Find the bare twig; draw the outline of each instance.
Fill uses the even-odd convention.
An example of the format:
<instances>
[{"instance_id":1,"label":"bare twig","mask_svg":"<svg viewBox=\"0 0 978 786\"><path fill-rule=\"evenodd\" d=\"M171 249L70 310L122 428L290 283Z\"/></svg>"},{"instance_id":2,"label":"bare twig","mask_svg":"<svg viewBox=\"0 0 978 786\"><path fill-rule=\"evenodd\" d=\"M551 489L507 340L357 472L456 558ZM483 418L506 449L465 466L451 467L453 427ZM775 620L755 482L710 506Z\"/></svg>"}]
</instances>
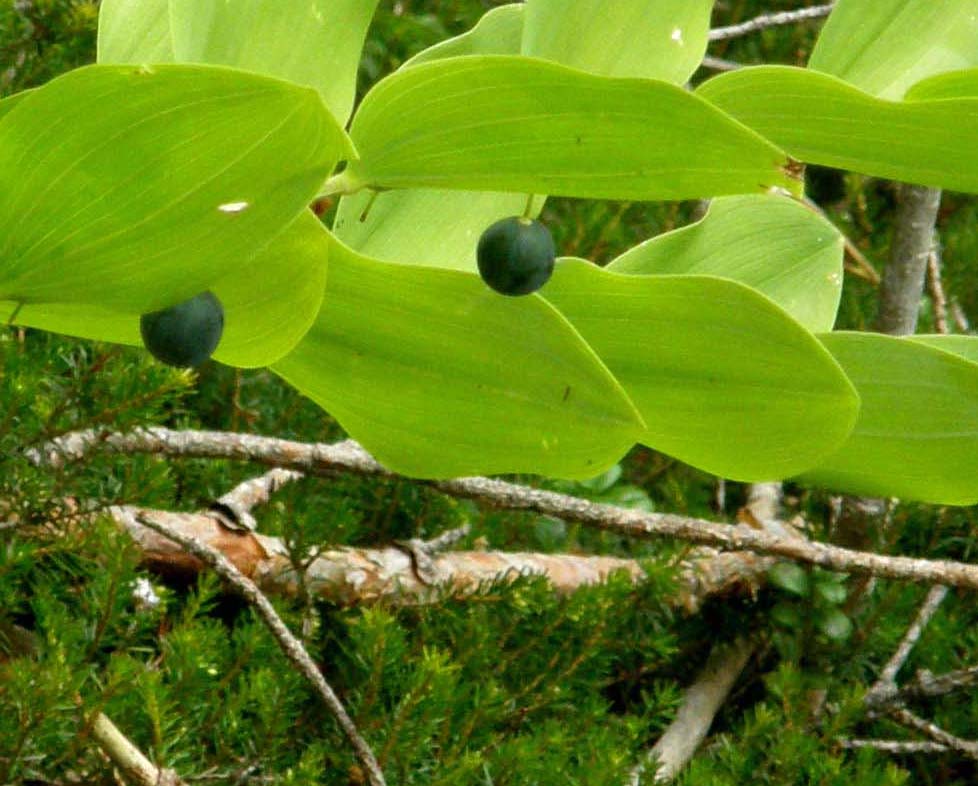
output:
<instances>
[{"instance_id":1,"label":"bare twig","mask_svg":"<svg viewBox=\"0 0 978 786\"><path fill-rule=\"evenodd\" d=\"M708 69L724 72L736 70L744 67L742 63L736 62L731 60L705 55L701 62L701 66Z\"/></svg>"},{"instance_id":2,"label":"bare twig","mask_svg":"<svg viewBox=\"0 0 978 786\"><path fill-rule=\"evenodd\" d=\"M903 183L900 192L900 204L896 219L889 262L884 271L879 292L879 309L876 322L877 331L893 335L908 335L915 332L928 259L934 247L935 239L935 224L941 196L939 189Z\"/></svg>"},{"instance_id":3,"label":"bare twig","mask_svg":"<svg viewBox=\"0 0 978 786\"><path fill-rule=\"evenodd\" d=\"M142 786L184 786L184 782L173 770L158 768L121 732L109 718L102 713L97 713L91 727L91 737L119 770L129 779Z\"/></svg>"},{"instance_id":4,"label":"bare twig","mask_svg":"<svg viewBox=\"0 0 978 786\"><path fill-rule=\"evenodd\" d=\"M837 740L843 748L856 750L864 748L868 748L887 753L898 754L943 753L951 750L948 746L941 743L929 741L914 741L867 739L843 739Z\"/></svg>"},{"instance_id":5,"label":"bare twig","mask_svg":"<svg viewBox=\"0 0 978 786\"><path fill-rule=\"evenodd\" d=\"M956 326L961 333L969 333L971 330L971 325L969 320L963 309L954 297L952 297L950 306L951 314Z\"/></svg>"},{"instance_id":6,"label":"bare twig","mask_svg":"<svg viewBox=\"0 0 978 786\"><path fill-rule=\"evenodd\" d=\"M220 552L161 521L148 516L140 516L132 508L112 508L112 515L118 518L133 518L133 524L141 524L178 543L189 553L209 566L239 592L256 610L286 656L313 686L346 735L365 770L371 786L385 786L384 776L370 747L360 734L340 701L302 644L289 630L277 613L268 598Z\"/></svg>"},{"instance_id":7,"label":"bare twig","mask_svg":"<svg viewBox=\"0 0 978 786\"><path fill-rule=\"evenodd\" d=\"M948 334L947 315L947 299L945 295L941 278L940 259L937 250L933 249L928 257L927 266L927 283L933 307L935 329L939 334Z\"/></svg>"},{"instance_id":8,"label":"bare twig","mask_svg":"<svg viewBox=\"0 0 978 786\"><path fill-rule=\"evenodd\" d=\"M448 530L429 540L422 543L422 548L430 555L434 555L448 550L458 543L465 539L471 533L471 528L469 524L465 524L458 527Z\"/></svg>"},{"instance_id":9,"label":"bare twig","mask_svg":"<svg viewBox=\"0 0 978 786\"><path fill-rule=\"evenodd\" d=\"M449 495L476 500L499 508L532 511L639 538L669 537L728 550L752 551L815 565L834 571L924 583L978 589L978 566L966 563L875 554L759 531L743 525L734 526L673 514L649 513L591 502L571 496L481 477L441 481L428 481L429 485ZM90 430L71 433L28 454L38 464L59 465L97 449L123 454L148 453L197 458L219 458L252 461L327 476L346 471L369 476L394 477L352 440L331 445L302 443L254 435L152 428L121 434Z\"/></svg>"},{"instance_id":10,"label":"bare twig","mask_svg":"<svg viewBox=\"0 0 978 786\"><path fill-rule=\"evenodd\" d=\"M940 585L936 585L931 588L919 609L915 618L905 633L893 654L882 670L878 679L867 695L866 700L867 704L873 704L875 697L896 691L896 676L906 661L925 628L947 595L948 587Z\"/></svg>"},{"instance_id":11,"label":"bare twig","mask_svg":"<svg viewBox=\"0 0 978 786\"><path fill-rule=\"evenodd\" d=\"M918 670L913 679L902 687L897 695L899 701L916 698L931 698L940 696L978 684L978 665L966 668L950 671L936 676L927 670Z\"/></svg>"},{"instance_id":12,"label":"bare twig","mask_svg":"<svg viewBox=\"0 0 978 786\"><path fill-rule=\"evenodd\" d=\"M295 471L275 468L256 478L245 481L212 503L211 510L225 518L224 523L230 527L252 531L256 530L256 522L250 511L256 506L267 503L271 495L285 484L303 478L303 473Z\"/></svg>"},{"instance_id":13,"label":"bare twig","mask_svg":"<svg viewBox=\"0 0 978 786\"><path fill-rule=\"evenodd\" d=\"M726 40L746 35L764 29L775 26L788 25L808 20L822 18L829 15L833 7L833 3L832 3L789 11L763 14L739 24L711 29L709 36L710 41Z\"/></svg>"},{"instance_id":14,"label":"bare twig","mask_svg":"<svg viewBox=\"0 0 978 786\"><path fill-rule=\"evenodd\" d=\"M932 722L918 716L905 708L893 708L888 713L889 717L906 727L917 731L928 737L933 741L974 760L978 760L978 743L960 738L945 731Z\"/></svg>"},{"instance_id":15,"label":"bare twig","mask_svg":"<svg viewBox=\"0 0 978 786\"><path fill-rule=\"evenodd\" d=\"M655 767L654 783L671 781L689 761L705 737L717 713L754 650L754 644L746 638L740 638L729 646L719 646L714 648L703 670L686 690L675 719L649 752L646 759L631 771L626 782L630 786L640 786L645 769L652 763Z\"/></svg>"}]
</instances>

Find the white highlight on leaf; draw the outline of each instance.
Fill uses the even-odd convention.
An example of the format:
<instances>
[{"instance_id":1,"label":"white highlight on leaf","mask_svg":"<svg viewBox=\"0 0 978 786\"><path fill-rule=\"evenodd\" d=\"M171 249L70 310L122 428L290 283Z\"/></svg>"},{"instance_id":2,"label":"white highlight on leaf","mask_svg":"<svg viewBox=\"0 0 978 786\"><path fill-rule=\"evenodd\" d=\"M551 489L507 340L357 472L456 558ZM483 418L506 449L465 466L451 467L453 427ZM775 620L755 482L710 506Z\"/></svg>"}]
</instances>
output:
<instances>
[{"instance_id":1,"label":"white highlight on leaf","mask_svg":"<svg viewBox=\"0 0 978 786\"><path fill-rule=\"evenodd\" d=\"M250 203L246 201L236 201L222 204L218 206L218 210L224 213L231 214L239 213L249 208L250 207Z\"/></svg>"},{"instance_id":2,"label":"white highlight on leaf","mask_svg":"<svg viewBox=\"0 0 978 786\"><path fill-rule=\"evenodd\" d=\"M683 36L682 30L679 28L675 28L670 36L673 41L680 45L684 45Z\"/></svg>"}]
</instances>

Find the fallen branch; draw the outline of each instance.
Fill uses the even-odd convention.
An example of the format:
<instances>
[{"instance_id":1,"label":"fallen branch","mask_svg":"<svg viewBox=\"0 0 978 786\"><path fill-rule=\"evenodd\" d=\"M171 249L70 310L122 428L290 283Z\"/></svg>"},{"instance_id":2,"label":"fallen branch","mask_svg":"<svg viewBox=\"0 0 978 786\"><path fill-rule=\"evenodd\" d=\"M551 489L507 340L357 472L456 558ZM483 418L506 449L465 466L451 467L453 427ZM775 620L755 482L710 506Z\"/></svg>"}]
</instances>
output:
<instances>
[{"instance_id":1,"label":"fallen branch","mask_svg":"<svg viewBox=\"0 0 978 786\"><path fill-rule=\"evenodd\" d=\"M770 27L787 25L828 16L833 7L833 3L832 3L789 11L763 14L741 23L729 26L711 29L709 33L709 41L727 40L749 34Z\"/></svg>"},{"instance_id":2,"label":"fallen branch","mask_svg":"<svg viewBox=\"0 0 978 786\"><path fill-rule=\"evenodd\" d=\"M185 782L173 770L158 768L124 735L106 715L98 713L95 717L90 730L91 737L119 770L129 779L142 786L185 786Z\"/></svg>"},{"instance_id":3,"label":"fallen branch","mask_svg":"<svg viewBox=\"0 0 978 786\"><path fill-rule=\"evenodd\" d=\"M839 739L839 743L843 748L856 750L864 748L868 748L887 753L898 754L944 753L950 750L948 746L941 743L930 741L913 741L866 739Z\"/></svg>"},{"instance_id":4,"label":"fallen branch","mask_svg":"<svg viewBox=\"0 0 978 786\"><path fill-rule=\"evenodd\" d=\"M150 517L141 517L131 508L112 508L113 516L134 519L133 524L138 523L177 543L196 558L210 567L237 590L241 595L257 612L276 640L285 655L312 685L346 735L363 767L371 786L385 786L385 779L374 754L359 732L340 701L300 641L292 634L276 612L268 598L220 552L166 524Z\"/></svg>"},{"instance_id":5,"label":"fallen branch","mask_svg":"<svg viewBox=\"0 0 978 786\"><path fill-rule=\"evenodd\" d=\"M759 531L744 525L729 525L672 514L640 512L483 477L476 477L442 481L423 481L448 495L476 500L495 507L541 513L638 538L669 537L727 550L751 551L814 565L833 571L924 583L978 589L978 566L966 563L875 554ZM159 427L122 434L90 430L71 433L27 454L35 463L53 466L80 459L95 449L124 454L146 453L195 458L217 458L249 461L327 476L348 472L369 476L395 477L352 440L331 445L303 443L254 435L203 431L173 431Z\"/></svg>"}]
</instances>

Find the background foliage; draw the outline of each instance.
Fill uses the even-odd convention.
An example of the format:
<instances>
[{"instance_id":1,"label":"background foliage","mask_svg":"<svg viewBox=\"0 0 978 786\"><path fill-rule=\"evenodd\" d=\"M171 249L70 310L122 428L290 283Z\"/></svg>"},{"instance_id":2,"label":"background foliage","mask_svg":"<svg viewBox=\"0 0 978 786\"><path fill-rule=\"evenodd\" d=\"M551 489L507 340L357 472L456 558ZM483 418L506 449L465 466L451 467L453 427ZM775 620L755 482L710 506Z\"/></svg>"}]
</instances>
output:
<instances>
[{"instance_id":1,"label":"background foliage","mask_svg":"<svg viewBox=\"0 0 978 786\"><path fill-rule=\"evenodd\" d=\"M681 779L685 784L947 784L972 782L976 768L951 755L889 757L841 750L839 736L900 736L886 721L867 723L858 709L861 695L892 652L924 590L882 581L871 594L856 594L857 581L841 582L845 594L817 592L817 580L767 589L753 602L718 599L693 618L681 617L667 602L678 544L633 542L538 516L484 512L409 482L341 478L305 481L283 491L260 515L261 531L287 537L298 553L314 543L369 545L434 534L470 521L470 542L514 550L595 552L648 558L651 581L638 588L617 580L560 600L536 579L485 588L476 599L417 608L277 604L294 629L306 631L309 647L381 758L391 784L619 784L636 758L671 720L680 693L715 642L753 631L764 643L714 729L718 734ZM80 529L69 521L78 499L102 506L122 501L185 511L204 506L256 469L214 462L102 457L55 473L37 470L22 459L25 449L70 430L104 424L228 429L325 442L343 436L335 422L269 372L236 370L213 363L192 374L161 367L138 350L62 338L29 329L0 328L0 518L20 524L0 531L0 622L9 642L0 665L0 783L112 783L111 768L90 743L83 719L103 708L144 750L185 777L242 783L362 783L362 776L345 741L252 615L209 577L191 585L164 581L141 570L133 549L108 525ZM0 96L40 84L93 58L97 2L20 0L0 7ZM697 207L691 203L580 202L553 198L543 212L562 254L608 261L647 236L684 225ZM708 517L716 506L716 479L653 451L636 447L616 471L594 482L569 484L528 477L520 480L629 504ZM382 2L366 41L359 92L420 50L470 27L490 4L474 0ZM884 264L895 208L893 183L812 166L807 191L877 268ZM897 507L888 530L866 535L880 550L973 560L971 508ZM947 289L967 315L977 309L973 197L947 194L939 218ZM978 651L973 600L949 598L906 667L941 671L970 665ZM804 64L813 43L817 22L768 31L712 46L709 54L742 62ZM846 279L837 328L864 329L875 317L874 289L852 275ZM944 728L965 735L978 724L978 700L965 693L925 708ZM788 507L827 529L831 501L821 492L789 487ZM718 3L713 24L727 24L796 3L733 0ZM156 608L141 607L132 592L138 578L149 578L163 602ZM839 611L851 622L851 632L813 623ZM743 487L726 485L726 511L743 504ZM925 308L921 330L934 328Z\"/></svg>"}]
</instances>

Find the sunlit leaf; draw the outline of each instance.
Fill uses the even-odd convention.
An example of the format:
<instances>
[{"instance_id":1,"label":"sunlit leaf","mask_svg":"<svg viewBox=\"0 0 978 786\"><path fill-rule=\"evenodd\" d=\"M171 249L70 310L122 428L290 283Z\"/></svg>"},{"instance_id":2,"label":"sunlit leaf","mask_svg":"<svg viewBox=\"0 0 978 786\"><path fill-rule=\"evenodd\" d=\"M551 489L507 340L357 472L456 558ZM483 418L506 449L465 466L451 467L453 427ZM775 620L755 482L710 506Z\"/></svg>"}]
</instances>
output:
<instances>
[{"instance_id":1,"label":"sunlit leaf","mask_svg":"<svg viewBox=\"0 0 978 786\"><path fill-rule=\"evenodd\" d=\"M341 123L345 123L353 106L357 70L366 33L378 0L240 0L230 3L225 0L169 0L175 61L228 65L289 80L316 88L332 113Z\"/></svg>"},{"instance_id":2,"label":"sunlit leaf","mask_svg":"<svg viewBox=\"0 0 978 786\"><path fill-rule=\"evenodd\" d=\"M978 363L978 336L964 335L935 335L920 334L908 337L908 339L917 342L957 355L972 362Z\"/></svg>"},{"instance_id":3,"label":"sunlit leaf","mask_svg":"<svg viewBox=\"0 0 978 786\"><path fill-rule=\"evenodd\" d=\"M316 318L322 300L326 279L329 244L326 231L315 217L306 212L274 239L261 253L209 287L221 301L225 314L224 332L214 357L227 364L244 367L266 366L283 356L300 340ZM142 347L139 325L140 312L109 309L95 305L71 303L49 303L22 306L9 302L0 302L0 322L5 322L16 313L14 323L72 336Z\"/></svg>"},{"instance_id":4,"label":"sunlit leaf","mask_svg":"<svg viewBox=\"0 0 978 786\"><path fill-rule=\"evenodd\" d=\"M170 305L198 293L244 265L304 209L338 158L349 154L348 143L314 91L277 80L222 68L165 65L151 67L92 66L71 72L29 95L3 118L0 133L0 299L26 303L86 303L112 309L143 312Z\"/></svg>"},{"instance_id":5,"label":"sunlit leaf","mask_svg":"<svg viewBox=\"0 0 978 786\"><path fill-rule=\"evenodd\" d=\"M676 199L716 194L760 191L774 184L797 189L798 183L785 174L786 159L778 149L682 89L659 81L598 77L544 61L518 57L488 56L442 60L403 70L380 82L365 98L352 124L351 135L361 156L330 184L334 192L350 192L362 187L420 187L507 191L601 198Z\"/></svg>"},{"instance_id":6,"label":"sunlit leaf","mask_svg":"<svg viewBox=\"0 0 978 786\"><path fill-rule=\"evenodd\" d=\"M838 77L875 96L892 99L901 99L908 87L923 78L946 71L965 68L978 64L978 14L973 0L838 0L819 37L809 62L810 68Z\"/></svg>"},{"instance_id":7,"label":"sunlit leaf","mask_svg":"<svg viewBox=\"0 0 978 786\"><path fill-rule=\"evenodd\" d=\"M841 294L843 271L843 238L832 224L797 202L783 197L764 195L745 195L713 199L706 216L699 222L653 238L629 250L606 267L616 272L638 274L700 274L731 278L754 288L768 296L811 331L827 331L833 327Z\"/></svg>"},{"instance_id":8,"label":"sunlit leaf","mask_svg":"<svg viewBox=\"0 0 978 786\"><path fill-rule=\"evenodd\" d=\"M881 496L894 496L940 504L973 504L978 501L978 365L917 341L875 334L842 332L822 335L820 339L839 362L857 389L863 404L851 437L814 469L803 474L800 480L836 491Z\"/></svg>"},{"instance_id":9,"label":"sunlit leaf","mask_svg":"<svg viewBox=\"0 0 978 786\"><path fill-rule=\"evenodd\" d=\"M561 260L542 294L566 316L626 389L648 426L639 441L710 472L739 480L770 480L801 472L838 447L850 432L858 409L858 398L836 362L812 335L768 299L738 282L706 276L638 276L613 273L578 260Z\"/></svg>"},{"instance_id":10,"label":"sunlit leaf","mask_svg":"<svg viewBox=\"0 0 978 786\"><path fill-rule=\"evenodd\" d=\"M104 64L118 64L133 63L137 64L173 62L174 58L170 24L169 0L102 0L99 7L98 40L98 62Z\"/></svg>"},{"instance_id":11,"label":"sunlit leaf","mask_svg":"<svg viewBox=\"0 0 978 786\"><path fill-rule=\"evenodd\" d=\"M785 149L791 156L810 162L908 182L963 191L978 192L978 97L940 100L909 100L896 102L877 99L833 77L803 69L779 66L765 66L743 69L710 79L696 93Z\"/></svg>"},{"instance_id":12,"label":"sunlit leaf","mask_svg":"<svg viewBox=\"0 0 978 786\"><path fill-rule=\"evenodd\" d=\"M458 36L448 39L426 49L404 63L403 68L444 58L471 55L504 54L519 55L523 30L524 3L513 3L490 9L473 28Z\"/></svg>"},{"instance_id":13,"label":"sunlit leaf","mask_svg":"<svg viewBox=\"0 0 978 786\"><path fill-rule=\"evenodd\" d=\"M610 3L605 0L527 0L521 54L548 59L587 71L608 76L654 78L678 84L685 83L698 67L706 51L713 0L616 0Z\"/></svg>"},{"instance_id":14,"label":"sunlit leaf","mask_svg":"<svg viewBox=\"0 0 978 786\"><path fill-rule=\"evenodd\" d=\"M614 378L561 315L540 297L507 298L491 291L474 274L372 261L336 245L331 252L327 288L318 320L296 349L276 364L273 370L322 406L385 465L397 471L418 477L448 477L475 473L528 472L575 478L590 478L615 464L643 430L640 418Z\"/></svg>"}]
</instances>

